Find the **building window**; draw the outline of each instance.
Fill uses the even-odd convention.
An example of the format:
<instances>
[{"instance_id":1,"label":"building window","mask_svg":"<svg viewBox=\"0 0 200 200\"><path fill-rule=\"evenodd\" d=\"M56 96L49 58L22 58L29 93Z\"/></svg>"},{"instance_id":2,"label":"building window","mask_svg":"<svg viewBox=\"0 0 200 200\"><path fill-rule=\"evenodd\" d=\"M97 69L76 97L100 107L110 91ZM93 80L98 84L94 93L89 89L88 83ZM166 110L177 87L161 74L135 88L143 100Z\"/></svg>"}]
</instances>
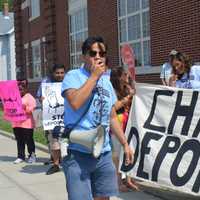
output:
<instances>
[{"instance_id":1,"label":"building window","mask_svg":"<svg viewBox=\"0 0 200 200\"><path fill-rule=\"evenodd\" d=\"M144 66L150 66L150 25L149 4L150 0L118 0L118 18L119 26L118 24L119 34L119 46L121 47L122 45L127 43L131 45L134 50L136 58L136 65L137 67Z\"/></svg>"},{"instance_id":2,"label":"building window","mask_svg":"<svg viewBox=\"0 0 200 200\"><path fill-rule=\"evenodd\" d=\"M88 26L87 7L87 1L83 0L79 1L81 0L74 1L73 0L69 1L69 18L70 42L70 62L71 68L77 68L81 66L81 56L82 54L81 49L82 43L88 36Z\"/></svg>"},{"instance_id":3,"label":"building window","mask_svg":"<svg viewBox=\"0 0 200 200\"><path fill-rule=\"evenodd\" d=\"M40 16L40 0L30 0L30 20L32 20Z\"/></svg>"},{"instance_id":4,"label":"building window","mask_svg":"<svg viewBox=\"0 0 200 200\"><path fill-rule=\"evenodd\" d=\"M36 40L31 42L32 52L32 76L34 79L37 78L41 78L42 75L41 70L41 53L40 40Z\"/></svg>"}]
</instances>

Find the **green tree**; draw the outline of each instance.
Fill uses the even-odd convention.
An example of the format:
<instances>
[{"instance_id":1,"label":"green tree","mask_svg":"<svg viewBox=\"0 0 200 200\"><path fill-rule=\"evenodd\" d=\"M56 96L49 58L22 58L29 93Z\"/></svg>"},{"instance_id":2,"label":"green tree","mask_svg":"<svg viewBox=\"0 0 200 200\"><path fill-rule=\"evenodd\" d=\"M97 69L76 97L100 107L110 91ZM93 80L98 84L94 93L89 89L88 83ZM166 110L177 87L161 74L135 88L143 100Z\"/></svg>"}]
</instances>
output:
<instances>
[{"instance_id":1,"label":"green tree","mask_svg":"<svg viewBox=\"0 0 200 200\"><path fill-rule=\"evenodd\" d=\"M9 11L11 11L13 7L13 0L0 0L0 11L4 10L3 9L3 7L4 3L8 3L9 5Z\"/></svg>"}]
</instances>

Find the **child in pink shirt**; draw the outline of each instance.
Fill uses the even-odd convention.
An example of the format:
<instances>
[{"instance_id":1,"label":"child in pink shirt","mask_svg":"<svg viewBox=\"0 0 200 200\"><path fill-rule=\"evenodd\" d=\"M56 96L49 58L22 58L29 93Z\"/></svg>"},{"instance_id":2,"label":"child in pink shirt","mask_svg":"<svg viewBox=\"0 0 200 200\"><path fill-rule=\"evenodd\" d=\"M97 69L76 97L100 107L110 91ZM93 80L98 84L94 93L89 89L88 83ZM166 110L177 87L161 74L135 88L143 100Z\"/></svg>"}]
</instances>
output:
<instances>
[{"instance_id":1,"label":"child in pink shirt","mask_svg":"<svg viewBox=\"0 0 200 200\"><path fill-rule=\"evenodd\" d=\"M18 85L19 89L22 99L22 105L26 115L26 120L19 122L12 122L13 131L17 142L17 146L18 156L16 160L13 162L16 164L23 162L25 159L25 144L27 144L29 156L28 157L28 163L32 163L36 161L35 150L35 145L33 137L33 135L35 124L33 117L33 112L36 106L36 101L34 97L29 93L28 92L27 88L28 84L28 80L18 80Z\"/></svg>"}]
</instances>

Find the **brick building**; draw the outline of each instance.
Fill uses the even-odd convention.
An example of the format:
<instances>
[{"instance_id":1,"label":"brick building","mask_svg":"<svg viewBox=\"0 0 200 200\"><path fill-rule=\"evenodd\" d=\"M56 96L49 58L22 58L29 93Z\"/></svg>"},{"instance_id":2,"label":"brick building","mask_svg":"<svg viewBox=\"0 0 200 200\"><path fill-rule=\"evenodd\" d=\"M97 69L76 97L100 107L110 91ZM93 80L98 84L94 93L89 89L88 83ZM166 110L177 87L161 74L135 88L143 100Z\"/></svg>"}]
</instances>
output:
<instances>
[{"instance_id":1,"label":"brick building","mask_svg":"<svg viewBox=\"0 0 200 200\"><path fill-rule=\"evenodd\" d=\"M32 82L33 90L38 83L48 72L53 63L61 63L65 64L67 70L79 66L81 62L80 57L81 53L80 49L82 41L89 35L99 35L103 36L108 45L109 49L108 53L110 66L114 67L121 65L120 54L120 46L126 43L133 45L136 56L137 63L136 74L136 81L142 82L160 83L159 77L160 69L160 65L165 61L170 50L175 49L186 53L190 55L194 62L200 62L200 0L159 0L97 0L14 0L16 42L16 63L21 72L27 75L28 79Z\"/></svg>"}]
</instances>

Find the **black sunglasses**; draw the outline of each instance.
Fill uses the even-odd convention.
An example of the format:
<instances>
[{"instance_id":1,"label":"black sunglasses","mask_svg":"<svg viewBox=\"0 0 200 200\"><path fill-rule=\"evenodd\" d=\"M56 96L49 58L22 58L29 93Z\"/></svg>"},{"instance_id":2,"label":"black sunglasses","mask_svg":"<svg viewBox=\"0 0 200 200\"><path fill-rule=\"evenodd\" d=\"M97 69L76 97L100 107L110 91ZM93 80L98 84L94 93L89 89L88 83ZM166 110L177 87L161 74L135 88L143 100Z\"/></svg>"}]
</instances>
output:
<instances>
[{"instance_id":1,"label":"black sunglasses","mask_svg":"<svg viewBox=\"0 0 200 200\"><path fill-rule=\"evenodd\" d=\"M90 50L88 53L90 57L94 57L98 54L96 53L99 53L99 56L102 57L106 57L106 53L108 52L104 51L101 51L97 52L99 51Z\"/></svg>"}]
</instances>

